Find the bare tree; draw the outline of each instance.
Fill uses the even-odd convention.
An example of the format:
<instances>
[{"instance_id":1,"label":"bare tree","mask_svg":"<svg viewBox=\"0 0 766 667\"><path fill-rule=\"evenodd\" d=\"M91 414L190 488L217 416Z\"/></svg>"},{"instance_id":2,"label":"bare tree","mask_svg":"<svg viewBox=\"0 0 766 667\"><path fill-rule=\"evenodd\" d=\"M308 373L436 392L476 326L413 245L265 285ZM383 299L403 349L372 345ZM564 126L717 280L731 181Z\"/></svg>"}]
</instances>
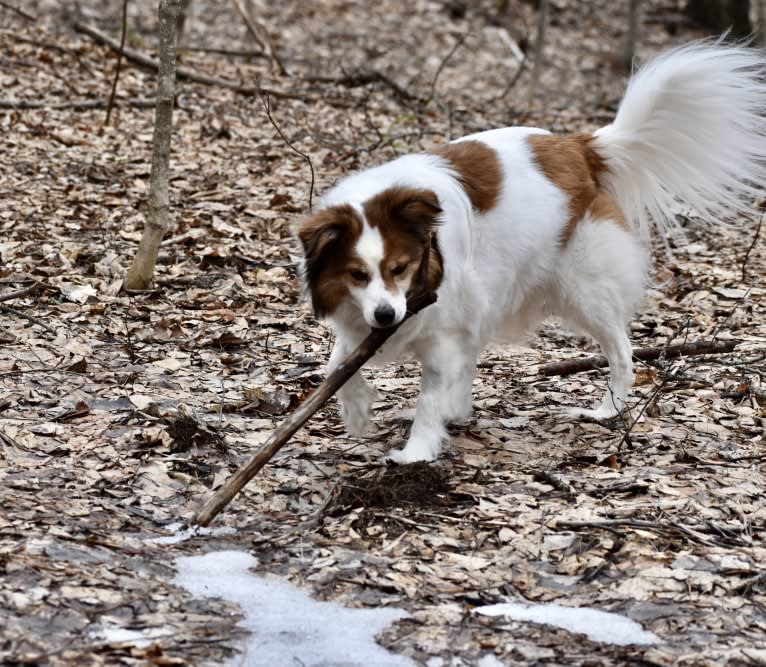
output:
<instances>
[{"instance_id":1,"label":"bare tree","mask_svg":"<svg viewBox=\"0 0 766 667\"><path fill-rule=\"evenodd\" d=\"M752 30L749 16L750 6L750 0L687 0L685 11L691 20L714 33L721 33L729 31L729 37L736 39L749 36Z\"/></svg>"},{"instance_id":2,"label":"bare tree","mask_svg":"<svg viewBox=\"0 0 766 667\"><path fill-rule=\"evenodd\" d=\"M181 45L182 44L185 32L186 20L191 9L191 0L180 0L180 6L176 21L177 29L176 44Z\"/></svg>"},{"instance_id":3,"label":"bare tree","mask_svg":"<svg viewBox=\"0 0 766 667\"><path fill-rule=\"evenodd\" d=\"M261 49L268 53L273 65L276 65L280 74L284 76L288 76L289 72L277 52L266 28L256 19L254 3L248 0L247 5L243 4L242 0L232 0L235 8L244 22L252 38Z\"/></svg>"},{"instance_id":4,"label":"bare tree","mask_svg":"<svg viewBox=\"0 0 766 667\"><path fill-rule=\"evenodd\" d=\"M531 105L539 85L543 67L545 38L548 19L548 15L549 5L548 0L540 0L539 4L538 15L537 33L536 38L533 69L528 91L527 104Z\"/></svg>"},{"instance_id":5,"label":"bare tree","mask_svg":"<svg viewBox=\"0 0 766 667\"><path fill-rule=\"evenodd\" d=\"M633 61L638 40L640 27L641 5L641 0L629 0L629 10L628 29L626 33L622 51L620 59L620 63L623 69L629 73L632 69Z\"/></svg>"},{"instance_id":6,"label":"bare tree","mask_svg":"<svg viewBox=\"0 0 766 667\"><path fill-rule=\"evenodd\" d=\"M756 6L756 32L758 45L762 47L766 46L766 0L755 0Z\"/></svg>"},{"instance_id":7,"label":"bare tree","mask_svg":"<svg viewBox=\"0 0 766 667\"><path fill-rule=\"evenodd\" d=\"M168 185L169 175L169 159L174 101L177 21L181 0L159 0L159 30L160 36L159 69L153 140L152 164L150 180L150 198L148 214L139 247L125 278L124 288L137 290L146 289L152 281L157 257L161 241L170 224Z\"/></svg>"}]
</instances>

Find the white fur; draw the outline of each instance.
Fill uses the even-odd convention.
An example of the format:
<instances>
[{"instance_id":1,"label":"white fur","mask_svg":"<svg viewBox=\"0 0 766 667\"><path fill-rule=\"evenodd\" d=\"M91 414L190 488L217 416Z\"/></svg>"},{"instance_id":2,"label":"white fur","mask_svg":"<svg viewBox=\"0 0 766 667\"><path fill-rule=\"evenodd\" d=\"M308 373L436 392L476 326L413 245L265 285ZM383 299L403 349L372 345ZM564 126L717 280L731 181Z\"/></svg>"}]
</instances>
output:
<instances>
[{"instance_id":1,"label":"white fur","mask_svg":"<svg viewBox=\"0 0 766 667\"><path fill-rule=\"evenodd\" d=\"M365 286L349 285L349 290L353 300L359 305L365 321L370 327L379 326L376 320L375 311L379 307L386 304L394 309L394 324L401 322L406 313L406 291L397 286L392 290L387 288L381 274L380 263L384 256L384 245L380 231L376 228L372 227L365 221L362 232L355 247L356 253L363 262L370 277L369 283ZM364 212L359 212L362 217Z\"/></svg>"},{"instance_id":2,"label":"white fur","mask_svg":"<svg viewBox=\"0 0 766 667\"><path fill-rule=\"evenodd\" d=\"M673 50L647 65L631 81L614 123L596 132L595 148L609 166L604 188L617 201L637 233L628 232L613 220L580 220L570 241L562 247L560 239L569 217L567 195L546 178L534 160L527 136L545 131L522 127L493 130L464 138L484 142L497 152L505 172L498 204L484 214L476 213L447 163L434 155L411 155L347 177L323 198L323 207L347 202L361 211L363 202L386 188L399 185L426 188L436 193L444 213L437 233L445 270L437 303L406 322L373 360L381 364L410 354L422 363L422 387L409 440L403 449L389 454L392 460L403 463L437 458L450 420L466 419L471 412L471 389L477 357L492 339L510 340L538 324L547 315L559 315L595 338L608 358L611 378L599 407L574 413L597 419L609 418L624 410L632 378L631 346L625 330L642 296L649 264L646 240L650 218L664 234L671 226L674 200L680 198L713 220L741 209L752 189L747 179L760 183L764 175L766 90L760 53L746 49L701 43ZM382 295L371 283L368 294L354 294L329 318L338 336L329 365L333 369L369 331L369 310ZM368 423L375 392L358 373L340 392L344 418L351 431L362 432ZM364 231L359 249L369 258L380 250Z\"/></svg>"},{"instance_id":3,"label":"white fur","mask_svg":"<svg viewBox=\"0 0 766 667\"><path fill-rule=\"evenodd\" d=\"M680 200L692 207L697 214L711 221L720 221L736 213L746 212L753 195L757 195L766 176L766 125L764 121L766 58L764 51L738 46L725 46L704 41L689 44L663 54L643 67L630 81L613 123L597 131L595 145L606 160L610 173L606 186L644 239L648 238L651 223L665 231L672 231L676 225L672 213L674 200Z\"/></svg>"}]
</instances>

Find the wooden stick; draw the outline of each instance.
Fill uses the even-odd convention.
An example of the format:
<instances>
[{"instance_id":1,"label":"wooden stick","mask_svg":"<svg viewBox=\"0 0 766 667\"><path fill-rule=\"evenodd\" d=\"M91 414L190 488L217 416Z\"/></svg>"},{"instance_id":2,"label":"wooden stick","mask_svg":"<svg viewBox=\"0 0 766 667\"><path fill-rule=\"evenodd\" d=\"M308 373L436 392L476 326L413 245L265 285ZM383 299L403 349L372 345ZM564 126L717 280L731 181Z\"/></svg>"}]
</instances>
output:
<instances>
[{"instance_id":1,"label":"wooden stick","mask_svg":"<svg viewBox=\"0 0 766 667\"><path fill-rule=\"evenodd\" d=\"M120 74L127 30L127 10L128 0L123 0L121 31L121 37L119 46L118 57L107 108L106 117L104 125L108 126L110 122L111 114L114 104L118 82Z\"/></svg>"},{"instance_id":2,"label":"wooden stick","mask_svg":"<svg viewBox=\"0 0 766 667\"><path fill-rule=\"evenodd\" d=\"M254 95L260 92L268 94L276 98L305 100L317 97L307 92L278 90L257 85L243 85L234 81L206 75L197 72L187 67L179 66L176 69L176 76L180 79L184 79L205 85L223 87L244 95ZM107 46L117 53L122 53L126 59L140 66L157 71L159 67L158 61L142 53L127 47L120 49L119 43L101 31L94 27L76 20L72 25L74 29L89 36L98 42Z\"/></svg>"},{"instance_id":3,"label":"wooden stick","mask_svg":"<svg viewBox=\"0 0 766 667\"><path fill-rule=\"evenodd\" d=\"M105 99L74 100L61 102L47 102L43 100L26 100L0 99L0 109L40 109L63 110L69 109L78 110L87 110L104 108L108 106L109 101ZM116 100L117 105L125 104L140 108L154 108L157 102L153 99L130 98L123 100Z\"/></svg>"},{"instance_id":4,"label":"wooden stick","mask_svg":"<svg viewBox=\"0 0 766 667\"><path fill-rule=\"evenodd\" d=\"M669 345L664 347L655 347L639 348L633 351L633 358L638 360L647 361L655 360L661 357L670 358L708 354L718 354L731 352L742 341L734 340L723 341L717 340L708 340L689 343ZM575 359L544 365L538 371L540 375L549 376L563 376L592 370L608 366L608 360L600 355L581 359Z\"/></svg>"},{"instance_id":5,"label":"wooden stick","mask_svg":"<svg viewBox=\"0 0 766 667\"><path fill-rule=\"evenodd\" d=\"M276 453L329 399L336 391L358 371L361 367L407 319L436 301L436 293L427 287L428 282L425 278L429 261L430 243L429 239L421 263L417 280L421 287L408 300L406 316L398 326L382 329L372 329L370 333L350 355L332 372L309 398L284 421L276 429L245 466L241 467L208 501L192 520L195 525L206 526L264 466Z\"/></svg>"},{"instance_id":6,"label":"wooden stick","mask_svg":"<svg viewBox=\"0 0 766 667\"><path fill-rule=\"evenodd\" d=\"M31 285L13 292L2 294L0 294L0 302L17 299L30 294L40 289L44 286L43 283L36 281Z\"/></svg>"}]
</instances>

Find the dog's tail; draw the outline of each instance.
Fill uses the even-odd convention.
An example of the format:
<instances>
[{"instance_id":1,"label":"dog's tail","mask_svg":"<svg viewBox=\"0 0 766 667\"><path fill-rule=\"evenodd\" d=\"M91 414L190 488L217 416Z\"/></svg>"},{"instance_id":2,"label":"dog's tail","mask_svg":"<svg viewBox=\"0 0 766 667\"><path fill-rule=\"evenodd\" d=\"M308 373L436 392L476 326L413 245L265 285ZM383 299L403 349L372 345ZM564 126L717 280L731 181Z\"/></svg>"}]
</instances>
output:
<instances>
[{"instance_id":1,"label":"dog's tail","mask_svg":"<svg viewBox=\"0 0 766 667\"><path fill-rule=\"evenodd\" d=\"M592 146L607 168L599 177L600 183L617 201L625 215L645 239L653 222L664 238L674 230L679 199L704 218L719 221L740 212L752 210L753 196L761 192L766 176L766 59L763 52L742 46L725 46L718 42L703 41L690 44L670 51L645 65L632 77L613 123L596 131Z\"/></svg>"}]
</instances>

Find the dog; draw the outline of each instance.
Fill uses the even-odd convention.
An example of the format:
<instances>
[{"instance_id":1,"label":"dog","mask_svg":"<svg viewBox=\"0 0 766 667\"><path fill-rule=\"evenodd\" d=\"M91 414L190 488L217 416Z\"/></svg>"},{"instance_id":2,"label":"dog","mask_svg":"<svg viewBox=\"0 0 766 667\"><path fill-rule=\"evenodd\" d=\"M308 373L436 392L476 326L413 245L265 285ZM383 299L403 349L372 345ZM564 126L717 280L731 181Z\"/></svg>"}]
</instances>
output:
<instances>
[{"instance_id":1,"label":"dog","mask_svg":"<svg viewBox=\"0 0 766 667\"><path fill-rule=\"evenodd\" d=\"M400 464L436 459L447 436L446 424L471 416L471 394L478 356L491 341L517 341L548 316L557 316L594 338L610 364L607 390L598 407L569 411L576 416L602 421L623 413L633 379L631 344L625 329L638 307L648 281L650 228L666 240L674 236L679 201L705 221L722 221L734 214L751 213L766 171L766 70L763 54L749 47L702 41L682 46L657 57L632 76L612 123L595 131L558 136L537 128L511 127L475 133L426 153L413 154L346 176L323 196L317 210L299 224L305 280L315 314L328 321L337 335L328 368L333 371L373 328L398 326L406 318L408 297L418 275L438 296L437 302L403 323L372 360L379 364L414 356L422 365L421 391L407 444L387 457ZM362 435L369 425L375 391L358 372L338 391L347 432Z\"/></svg>"}]
</instances>

